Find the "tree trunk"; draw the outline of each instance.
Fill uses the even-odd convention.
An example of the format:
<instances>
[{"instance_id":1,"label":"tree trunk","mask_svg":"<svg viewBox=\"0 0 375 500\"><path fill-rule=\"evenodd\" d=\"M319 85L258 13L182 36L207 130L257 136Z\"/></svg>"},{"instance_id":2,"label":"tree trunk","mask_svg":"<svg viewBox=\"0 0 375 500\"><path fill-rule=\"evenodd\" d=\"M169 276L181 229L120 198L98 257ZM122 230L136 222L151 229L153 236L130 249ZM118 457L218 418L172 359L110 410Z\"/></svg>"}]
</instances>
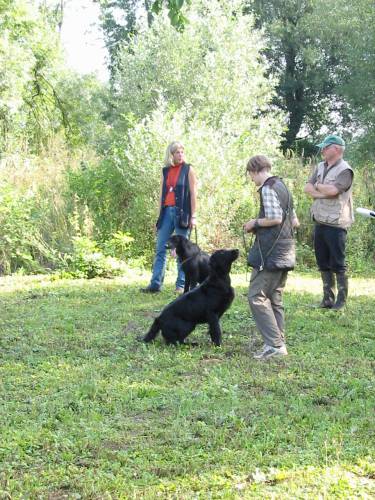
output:
<instances>
[{"instance_id":1,"label":"tree trunk","mask_svg":"<svg viewBox=\"0 0 375 500\"><path fill-rule=\"evenodd\" d=\"M284 94L285 104L288 114L288 128L284 135L284 139L282 142L282 147L284 152L288 149L292 148L302 124L305 116L305 94L303 81L299 74L296 63L296 52L295 47L289 45L289 46L285 52L285 57L286 67L284 81L280 86L280 91Z\"/></svg>"}]
</instances>

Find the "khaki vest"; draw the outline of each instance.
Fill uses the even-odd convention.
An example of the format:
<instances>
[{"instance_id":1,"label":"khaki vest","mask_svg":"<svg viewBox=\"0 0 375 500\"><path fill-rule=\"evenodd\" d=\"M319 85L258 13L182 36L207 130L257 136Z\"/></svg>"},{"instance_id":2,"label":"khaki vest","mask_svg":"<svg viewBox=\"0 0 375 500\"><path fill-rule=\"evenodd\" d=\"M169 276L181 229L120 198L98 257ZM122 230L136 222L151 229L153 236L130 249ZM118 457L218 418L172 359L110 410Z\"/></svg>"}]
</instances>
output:
<instances>
[{"instance_id":1,"label":"khaki vest","mask_svg":"<svg viewBox=\"0 0 375 500\"><path fill-rule=\"evenodd\" d=\"M316 222L345 229L349 228L354 221L352 191L352 186L347 191L334 198L320 199L315 199L311 208L311 212L313 217ZM329 168L329 169L323 181L324 167L324 162L319 163L317 170L317 182L325 184L334 184L339 174L347 169L351 170L354 173L349 164L344 160L340 160L337 164Z\"/></svg>"}]
</instances>

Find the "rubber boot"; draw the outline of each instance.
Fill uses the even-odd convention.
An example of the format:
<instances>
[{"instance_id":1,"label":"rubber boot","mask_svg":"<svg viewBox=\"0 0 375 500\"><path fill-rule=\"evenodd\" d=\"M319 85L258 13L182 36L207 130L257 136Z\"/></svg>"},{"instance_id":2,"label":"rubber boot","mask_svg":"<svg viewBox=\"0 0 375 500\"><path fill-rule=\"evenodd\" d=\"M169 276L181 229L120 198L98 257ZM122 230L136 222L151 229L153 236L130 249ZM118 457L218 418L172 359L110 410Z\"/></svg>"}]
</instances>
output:
<instances>
[{"instance_id":1,"label":"rubber boot","mask_svg":"<svg viewBox=\"0 0 375 500\"><path fill-rule=\"evenodd\" d=\"M335 277L332 271L321 271L321 275L323 283L323 298L321 302L318 307L321 308L332 308L335 303L335 296L334 292L335 284Z\"/></svg>"},{"instance_id":2,"label":"rubber boot","mask_svg":"<svg viewBox=\"0 0 375 500\"><path fill-rule=\"evenodd\" d=\"M347 300L348 292L348 278L345 272L341 272L343 273L336 273L338 290L337 299L335 305L331 308L334 310L338 310L342 309L345 305Z\"/></svg>"}]
</instances>

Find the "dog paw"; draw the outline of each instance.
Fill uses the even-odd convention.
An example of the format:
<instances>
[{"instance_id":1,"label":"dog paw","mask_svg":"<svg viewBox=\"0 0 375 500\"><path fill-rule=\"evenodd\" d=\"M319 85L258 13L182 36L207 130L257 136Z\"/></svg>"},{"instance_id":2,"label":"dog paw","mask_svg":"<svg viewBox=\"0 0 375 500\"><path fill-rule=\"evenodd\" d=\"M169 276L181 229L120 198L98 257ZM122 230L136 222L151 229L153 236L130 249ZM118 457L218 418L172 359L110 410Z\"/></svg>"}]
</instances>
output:
<instances>
[{"instance_id":1,"label":"dog paw","mask_svg":"<svg viewBox=\"0 0 375 500\"><path fill-rule=\"evenodd\" d=\"M139 342L147 343L147 340L145 336L143 335L138 335L137 337L136 335L136 340Z\"/></svg>"},{"instance_id":2,"label":"dog paw","mask_svg":"<svg viewBox=\"0 0 375 500\"><path fill-rule=\"evenodd\" d=\"M198 347L199 345L199 343L197 342L191 341L193 342L184 342L184 345L193 347Z\"/></svg>"}]
</instances>

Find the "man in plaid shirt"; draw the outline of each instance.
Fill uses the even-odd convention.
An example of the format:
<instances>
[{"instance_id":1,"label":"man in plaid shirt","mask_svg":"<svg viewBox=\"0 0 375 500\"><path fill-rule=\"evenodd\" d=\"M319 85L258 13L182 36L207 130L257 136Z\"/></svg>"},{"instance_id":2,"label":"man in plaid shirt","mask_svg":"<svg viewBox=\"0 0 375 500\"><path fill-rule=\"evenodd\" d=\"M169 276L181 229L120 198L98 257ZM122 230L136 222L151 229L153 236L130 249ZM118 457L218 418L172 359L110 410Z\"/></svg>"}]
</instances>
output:
<instances>
[{"instance_id":1,"label":"man in plaid shirt","mask_svg":"<svg viewBox=\"0 0 375 500\"><path fill-rule=\"evenodd\" d=\"M260 209L258 218L251 220L244 224L244 231L256 233L256 240L249 253L248 262L253 268L251 276L248 297L250 307L257 326L263 338L264 344L262 350L254 355L255 359L264 360L274 357L288 355L285 340L284 313L283 309L282 296L289 270L293 269L295 261L295 255L293 235L293 228L299 225L293 206L293 199L288 189L280 178L271 174L271 164L268 158L262 155L251 157L247 165L247 172L255 184L259 187L258 191L260 195Z\"/></svg>"}]
</instances>

